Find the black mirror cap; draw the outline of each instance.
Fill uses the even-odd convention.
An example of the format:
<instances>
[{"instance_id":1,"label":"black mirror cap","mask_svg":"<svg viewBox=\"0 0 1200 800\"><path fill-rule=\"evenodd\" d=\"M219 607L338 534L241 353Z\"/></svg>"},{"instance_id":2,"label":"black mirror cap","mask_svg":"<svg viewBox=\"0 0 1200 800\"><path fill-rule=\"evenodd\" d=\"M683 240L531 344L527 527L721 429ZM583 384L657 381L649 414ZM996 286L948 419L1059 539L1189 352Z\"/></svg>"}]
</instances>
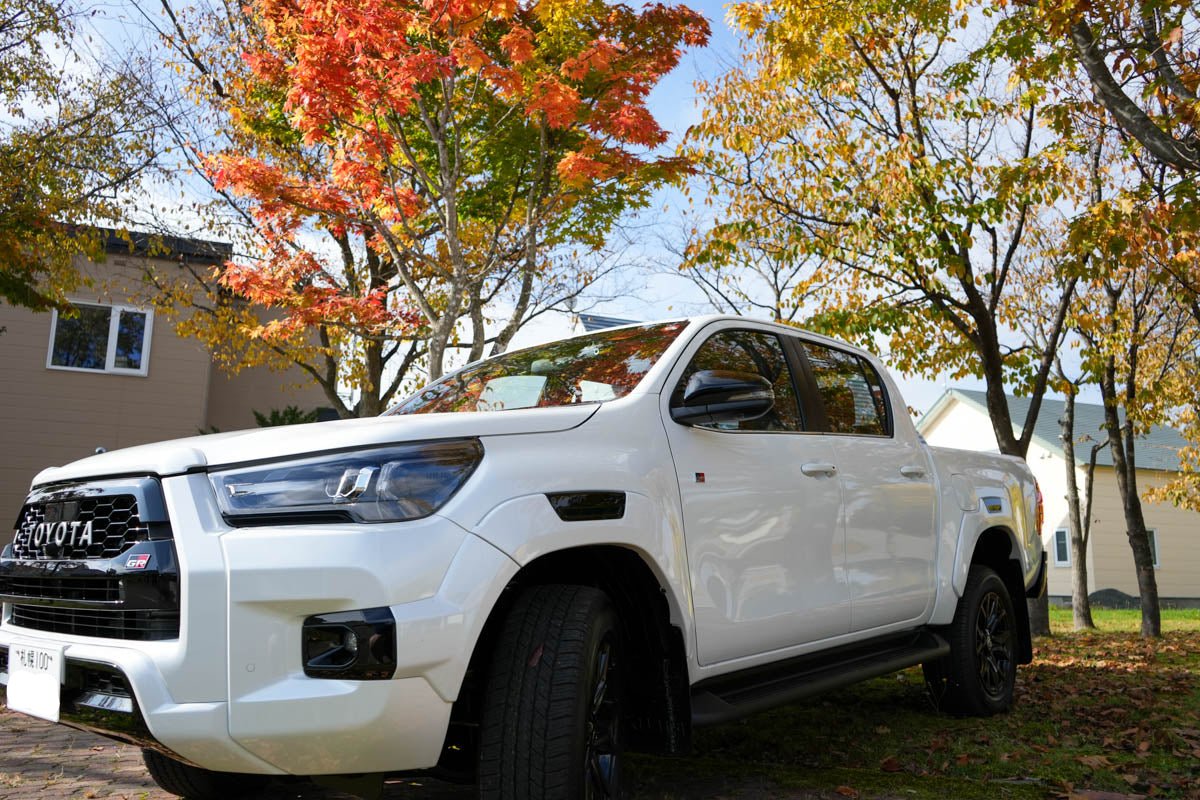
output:
<instances>
[{"instance_id":1,"label":"black mirror cap","mask_svg":"<svg viewBox=\"0 0 1200 800\"><path fill-rule=\"evenodd\" d=\"M671 408L672 419L681 424L692 425L751 420L767 414L774 407L774 395L771 383L762 376L752 373L724 370L701 370L692 375L685 388L681 404Z\"/></svg>"}]
</instances>

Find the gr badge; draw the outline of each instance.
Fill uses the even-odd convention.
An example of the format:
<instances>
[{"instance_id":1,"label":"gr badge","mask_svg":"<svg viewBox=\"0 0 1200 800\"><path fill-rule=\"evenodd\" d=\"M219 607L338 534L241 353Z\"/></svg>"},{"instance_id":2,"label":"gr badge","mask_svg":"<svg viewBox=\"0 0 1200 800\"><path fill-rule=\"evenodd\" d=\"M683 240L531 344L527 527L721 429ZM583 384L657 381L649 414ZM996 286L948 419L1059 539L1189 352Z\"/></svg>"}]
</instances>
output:
<instances>
[{"instance_id":1,"label":"gr badge","mask_svg":"<svg viewBox=\"0 0 1200 800\"><path fill-rule=\"evenodd\" d=\"M148 566L151 557L150 554L135 554L129 556L124 567L131 570L143 570Z\"/></svg>"}]
</instances>

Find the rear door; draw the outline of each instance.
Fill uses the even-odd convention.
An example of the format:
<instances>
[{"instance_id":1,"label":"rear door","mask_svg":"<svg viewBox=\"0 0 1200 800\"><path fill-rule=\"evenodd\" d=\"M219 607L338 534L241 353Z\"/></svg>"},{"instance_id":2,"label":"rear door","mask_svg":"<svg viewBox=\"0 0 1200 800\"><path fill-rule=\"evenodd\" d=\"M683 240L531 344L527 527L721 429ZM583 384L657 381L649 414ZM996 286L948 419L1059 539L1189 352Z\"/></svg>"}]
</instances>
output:
<instances>
[{"instance_id":1,"label":"rear door","mask_svg":"<svg viewBox=\"0 0 1200 800\"><path fill-rule=\"evenodd\" d=\"M817 342L801 340L813 384L823 407L829 440L838 463L844 506L846 564L851 606L851 630L859 631L921 619L934 600L936 543L933 475L927 449L921 445L911 424L897 424L886 384L876 368L861 355Z\"/></svg>"},{"instance_id":2,"label":"rear door","mask_svg":"<svg viewBox=\"0 0 1200 800\"><path fill-rule=\"evenodd\" d=\"M714 325L693 342L668 380L662 410L680 488L700 663L705 665L777 650L848 633L850 622L843 536L840 523L841 497L831 437L809 433L794 379L800 356L774 332L731 321ZM702 368L758 373L772 383L777 403L767 416L751 421L687 427L671 420L669 403L678 401L689 376Z\"/></svg>"}]
</instances>

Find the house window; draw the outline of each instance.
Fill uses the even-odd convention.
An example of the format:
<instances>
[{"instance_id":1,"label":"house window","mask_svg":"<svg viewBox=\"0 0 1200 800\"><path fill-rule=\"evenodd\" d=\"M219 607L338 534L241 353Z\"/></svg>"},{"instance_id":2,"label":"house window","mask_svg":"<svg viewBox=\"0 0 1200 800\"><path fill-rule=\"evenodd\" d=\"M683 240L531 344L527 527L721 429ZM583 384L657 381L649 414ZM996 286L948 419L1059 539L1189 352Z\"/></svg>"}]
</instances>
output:
<instances>
[{"instance_id":1,"label":"house window","mask_svg":"<svg viewBox=\"0 0 1200 800\"><path fill-rule=\"evenodd\" d=\"M1054 562L1055 566L1070 566L1070 551L1068 531L1064 529L1059 529L1055 531L1054 542Z\"/></svg>"},{"instance_id":2,"label":"house window","mask_svg":"<svg viewBox=\"0 0 1200 800\"><path fill-rule=\"evenodd\" d=\"M73 303L74 313L68 315L53 311L51 335L47 363L47 368L56 369L136 375L147 375L153 318L152 311L126 306Z\"/></svg>"},{"instance_id":3,"label":"house window","mask_svg":"<svg viewBox=\"0 0 1200 800\"><path fill-rule=\"evenodd\" d=\"M1152 529L1147 529L1147 535L1152 557L1152 564L1155 569L1160 567L1159 551L1158 550L1156 536L1156 531Z\"/></svg>"}]
</instances>

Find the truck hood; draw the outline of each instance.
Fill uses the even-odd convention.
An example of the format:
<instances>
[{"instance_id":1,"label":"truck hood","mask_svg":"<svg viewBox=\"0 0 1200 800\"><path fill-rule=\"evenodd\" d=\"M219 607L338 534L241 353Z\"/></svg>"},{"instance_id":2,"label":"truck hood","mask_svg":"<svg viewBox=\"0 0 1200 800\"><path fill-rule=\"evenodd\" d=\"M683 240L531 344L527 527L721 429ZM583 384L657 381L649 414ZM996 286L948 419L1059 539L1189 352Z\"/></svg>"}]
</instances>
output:
<instances>
[{"instance_id":1,"label":"truck hood","mask_svg":"<svg viewBox=\"0 0 1200 800\"><path fill-rule=\"evenodd\" d=\"M109 476L138 474L173 475L200 468L319 453L324 451L458 437L474 437L557 432L581 425L595 413L600 404L482 413L446 413L379 417L257 429L199 436L127 448L88 457L63 466L45 469L33 480L35 485Z\"/></svg>"}]
</instances>

